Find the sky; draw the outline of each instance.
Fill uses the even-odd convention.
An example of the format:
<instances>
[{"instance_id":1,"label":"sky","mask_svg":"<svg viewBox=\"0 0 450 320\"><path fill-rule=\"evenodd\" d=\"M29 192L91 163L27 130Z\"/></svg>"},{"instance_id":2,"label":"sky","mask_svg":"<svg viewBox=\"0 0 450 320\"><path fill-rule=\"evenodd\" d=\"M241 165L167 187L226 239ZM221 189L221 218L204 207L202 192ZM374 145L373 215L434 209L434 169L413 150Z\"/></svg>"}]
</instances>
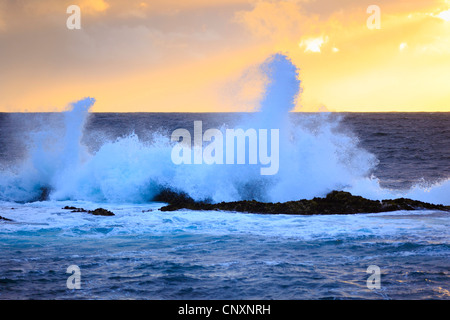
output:
<instances>
[{"instance_id":1,"label":"sky","mask_svg":"<svg viewBox=\"0 0 450 320\"><path fill-rule=\"evenodd\" d=\"M228 112L256 110L264 91L264 80L257 66L275 53L285 53L299 69L302 93L294 111L403 112L450 112L450 0L294 0L286 1L264 0L48 0L0 0L0 112L44 112L66 110L69 103L88 96L96 98L93 112ZM66 22L71 16L66 9L71 5L79 5L81 29L69 29ZM367 11L372 4L379 7L379 28L373 28L373 11Z\"/></svg>"}]
</instances>

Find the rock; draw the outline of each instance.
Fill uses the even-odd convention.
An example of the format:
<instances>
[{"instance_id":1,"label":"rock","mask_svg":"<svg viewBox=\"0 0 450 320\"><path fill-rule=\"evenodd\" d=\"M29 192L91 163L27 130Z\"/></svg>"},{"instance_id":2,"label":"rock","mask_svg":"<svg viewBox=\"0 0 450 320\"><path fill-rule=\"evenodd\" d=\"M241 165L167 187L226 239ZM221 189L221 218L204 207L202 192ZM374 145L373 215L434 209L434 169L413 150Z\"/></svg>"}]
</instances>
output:
<instances>
[{"instance_id":1,"label":"rock","mask_svg":"<svg viewBox=\"0 0 450 320\"><path fill-rule=\"evenodd\" d=\"M165 203L174 204L192 204L196 203L196 201L190 197L190 196L183 192L176 192L166 188L161 191L153 200L154 201L165 202Z\"/></svg>"},{"instance_id":2,"label":"rock","mask_svg":"<svg viewBox=\"0 0 450 320\"><path fill-rule=\"evenodd\" d=\"M98 208L92 211L88 211L88 213L95 215L106 216L114 216L115 214L110 211L107 210L102 208Z\"/></svg>"},{"instance_id":3,"label":"rock","mask_svg":"<svg viewBox=\"0 0 450 320\"><path fill-rule=\"evenodd\" d=\"M253 200L249 201L225 202L214 204L205 201L201 202L195 201L185 194L178 195L171 191L165 191L163 198L169 204L159 209L162 211L173 211L181 209L202 210L216 210L266 214L281 214L314 215L349 214L387 212L401 210L415 210L428 209L450 211L450 207L446 207L442 205L436 205L408 199L382 200L384 201L371 200L358 196L354 196L350 193L341 191L334 191L330 193L324 198L315 198L311 200L304 200L292 201L281 203L264 203Z\"/></svg>"},{"instance_id":4,"label":"rock","mask_svg":"<svg viewBox=\"0 0 450 320\"><path fill-rule=\"evenodd\" d=\"M45 201L49 200L49 196L51 192L51 188L49 187L41 187L40 190L40 195L37 199L37 201Z\"/></svg>"},{"instance_id":5,"label":"rock","mask_svg":"<svg viewBox=\"0 0 450 320\"><path fill-rule=\"evenodd\" d=\"M110 211L107 210L102 208L98 208L92 211L93 210L87 210L83 208L79 208L71 206L65 206L65 207L61 209L70 210L72 211L70 212L85 212L93 215L106 216L114 216L115 214Z\"/></svg>"},{"instance_id":6,"label":"rock","mask_svg":"<svg viewBox=\"0 0 450 320\"><path fill-rule=\"evenodd\" d=\"M88 212L87 210L83 208L79 208L71 206L66 206L63 208L61 208L67 210L71 210L71 212L87 212L88 214L89 210Z\"/></svg>"},{"instance_id":7,"label":"rock","mask_svg":"<svg viewBox=\"0 0 450 320\"><path fill-rule=\"evenodd\" d=\"M80 210L84 210L85 211L83 208L79 208L71 206L66 206L61 209L69 210L73 210L75 212L80 212Z\"/></svg>"}]
</instances>

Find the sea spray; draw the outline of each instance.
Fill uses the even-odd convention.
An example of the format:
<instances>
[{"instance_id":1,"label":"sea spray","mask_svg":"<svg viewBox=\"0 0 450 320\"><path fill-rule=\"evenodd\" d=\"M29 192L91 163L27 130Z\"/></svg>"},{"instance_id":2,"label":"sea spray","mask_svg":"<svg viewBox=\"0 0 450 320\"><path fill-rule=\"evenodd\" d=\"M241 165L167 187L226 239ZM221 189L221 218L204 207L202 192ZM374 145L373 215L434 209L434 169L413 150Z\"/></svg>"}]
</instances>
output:
<instances>
[{"instance_id":1,"label":"sea spray","mask_svg":"<svg viewBox=\"0 0 450 320\"><path fill-rule=\"evenodd\" d=\"M48 197L50 192L57 190L65 185L64 181L67 181L69 172L76 172L73 167L77 167L81 161L83 146L80 141L83 130L83 126L88 112L90 108L96 100L92 98L86 98L68 105L68 111L64 112L64 119L61 130L59 125L52 121L41 127L37 131L33 130L27 136L28 154L17 166L1 172L0 197L3 200L25 202L39 200L44 200ZM26 124L21 124L21 126L26 126Z\"/></svg>"},{"instance_id":2,"label":"sea spray","mask_svg":"<svg viewBox=\"0 0 450 320\"><path fill-rule=\"evenodd\" d=\"M88 97L76 102L72 103L69 110L64 113L64 133L62 141L62 145L55 156L55 160L57 161L55 171L51 179L51 187L54 192L52 196L56 198L69 198L77 190L72 190L70 181L77 180L80 167L90 157L85 146L81 142L84 127L89 110L95 104L95 99Z\"/></svg>"},{"instance_id":3,"label":"sea spray","mask_svg":"<svg viewBox=\"0 0 450 320\"><path fill-rule=\"evenodd\" d=\"M300 77L300 71L286 55L276 54L267 59L260 67L262 73L267 80L267 84L258 111L248 119L244 126L262 128L276 128L280 130L280 156L279 171L276 176L254 179L254 186L260 187L259 193L264 195L261 201L286 201L325 195L332 190L340 190L350 185L356 180L364 179L370 176L377 164L377 158L360 147L358 138L340 130L341 124L340 119L323 113L315 116L302 116L298 122L293 122L289 115L295 108L302 92Z\"/></svg>"},{"instance_id":4,"label":"sea spray","mask_svg":"<svg viewBox=\"0 0 450 320\"><path fill-rule=\"evenodd\" d=\"M261 74L266 80L266 84L262 99L255 111L259 111L251 118L250 123L259 127L272 128L284 128L286 123L289 112L294 110L301 91L300 70L293 63L288 56L279 53L270 57L260 65Z\"/></svg>"},{"instance_id":5,"label":"sea spray","mask_svg":"<svg viewBox=\"0 0 450 320\"><path fill-rule=\"evenodd\" d=\"M60 123L30 133L29 140L28 156L14 167L2 168L0 175L0 200L22 202L43 200L43 194L54 200L74 200L105 201L117 203L145 203L153 200L161 191L168 189L185 193L194 199L215 202L252 199L269 202L305 199L324 196L332 190L344 190L373 199L380 199L404 196L435 203L449 204L449 181L430 188L416 187L410 190L396 191L381 188L377 178L372 176L377 163L376 157L360 147L358 139L355 135L343 130L341 121L332 114L300 115L293 121L290 113L294 108L301 92L298 69L286 55L276 54L261 65L261 71L267 79L266 91L257 110L236 124L233 128L280 129L279 170L274 176L261 176L258 165L222 165L206 164L186 166L176 166L171 159L171 153L174 143L170 141L170 135L152 132L152 141L143 141L133 131L114 140L99 142L99 148L89 151L83 141L84 125L95 99L87 98L69 105L70 109L64 113ZM217 128L225 133L228 126Z\"/></svg>"},{"instance_id":6,"label":"sea spray","mask_svg":"<svg viewBox=\"0 0 450 320\"><path fill-rule=\"evenodd\" d=\"M278 172L282 169L283 155L279 153L282 146L287 149L292 146L285 144L289 138L288 113L295 108L296 102L301 89L298 69L286 55L276 54L267 59L260 67L260 74L266 81L265 92L262 97L260 104L252 115L239 123L233 128L224 127L213 130L222 132L218 136L227 138L223 145L224 165L207 165L201 162L195 166L187 165L180 165L175 172L174 181L181 182L167 187L182 191L188 194L196 200L207 200L215 202L248 199L253 199L264 201L271 199L271 188L279 181ZM238 143L244 139L236 138L235 144L231 132L239 132L247 134L247 142ZM261 166L259 162L255 167L257 160L261 160L261 154L267 154L271 161L267 161L268 167ZM262 138L261 134L269 133ZM244 155L239 162L240 155ZM212 128L204 128L208 131ZM206 149L210 148L206 144Z\"/></svg>"},{"instance_id":7,"label":"sea spray","mask_svg":"<svg viewBox=\"0 0 450 320\"><path fill-rule=\"evenodd\" d=\"M375 157L359 147L357 139L338 130L340 123L327 115L318 115L319 120L315 122L306 117L299 123L291 123L289 115L295 107L301 91L298 69L286 55L276 54L265 61L261 66L261 72L267 80L266 89L257 111L235 126L244 130L263 129L273 128L279 130L279 170L276 175L261 176L259 168L249 164L235 165L180 165L171 172L172 177L166 187L175 190L184 192L196 200L208 200L214 202L253 199L261 201L283 201L322 196L335 189L339 190L352 185L354 181L369 177L377 162ZM228 128L222 127L223 136ZM246 159L251 156L247 152Z\"/></svg>"}]
</instances>

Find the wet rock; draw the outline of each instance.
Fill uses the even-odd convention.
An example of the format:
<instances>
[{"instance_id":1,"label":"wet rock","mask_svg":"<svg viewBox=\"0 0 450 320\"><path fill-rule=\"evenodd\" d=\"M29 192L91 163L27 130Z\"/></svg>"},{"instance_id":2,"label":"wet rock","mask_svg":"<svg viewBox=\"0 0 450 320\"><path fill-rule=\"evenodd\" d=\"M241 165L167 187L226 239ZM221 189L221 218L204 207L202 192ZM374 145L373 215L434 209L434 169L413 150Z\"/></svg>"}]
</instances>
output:
<instances>
[{"instance_id":1,"label":"wet rock","mask_svg":"<svg viewBox=\"0 0 450 320\"><path fill-rule=\"evenodd\" d=\"M40 195L37 200L40 201L45 201L49 200L49 197L51 192L51 188L47 187L41 187L40 191Z\"/></svg>"},{"instance_id":2,"label":"wet rock","mask_svg":"<svg viewBox=\"0 0 450 320\"><path fill-rule=\"evenodd\" d=\"M39 193L35 196L27 200L27 202L35 202L39 201L40 202L44 201L48 201L52 190L50 187L46 186L41 186L39 189Z\"/></svg>"},{"instance_id":3,"label":"wet rock","mask_svg":"<svg viewBox=\"0 0 450 320\"><path fill-rule=\"evenodd\" d=\"M179 192L173 191L169 189L164 189L152 200L154 201L163 202L171 204L195 204L196 202L195 200L190 197L190 196L183 192Z\"/></svg>"},{"instance_id":4,"label":"wet rock","mask_svg":"<svg viewBox=\"0 0 450 320\"><path fill-rule=\"evenodd\" d=\"M70 212L86 212L88 211L82 208L79 208L71 206L66 206L63 208L61 209L69 210L73 210Z\"/></svg>"},{"instance_id":5,"label":"wet rock","mask_svg":"<svg viewBox=\"0 0 450 320\"><path fill-rule=\"evenodd\" d=\"M79 208L71 206L65 206L65 207L61 209L70 210L72 211L70 212L83 212L88 213L93 215L102 216L113 216L116 215L112 212L102 208L98 208L94 210L87 210L83 208Z\"/></svg>"},{"instance_id":6,"label":"wet rock","mask_svg":"<svg viewBox=\"0 0 450 320\"><path fill-rule=\"evenodd\" d=\"M92 211L89 211L87 212L93 215L106 216L114 216L115 214L110 211L107 210L102 208L98 208Z\"/></svg>"},{"instance_id":7,"label":"wet rock","mask_svg":"<svg viewBox=\"0 0 450 320\"><path fill-rule=\"evenodd\" d=\"M446 207L442 205L436 205L408 199L382 200L384 201L371 200L358 196L354 196L350 193L341 191L333 191L324 198L315 198L311 200L304 200L292 201L281 203L265 203L252 200L252 201L223 202L214 204L207 202L196 202L191 198L184 194L179 195L168 193L170 196L165 198L168 205L161 208L160 211L173 211L181 209L202 210L216 210L266 214L281 214L314 215L349 214L366 213L371 213L386 212L402 210L421 210L426 209L450 211L450 207Z\"/></svg>"}]
</instances>

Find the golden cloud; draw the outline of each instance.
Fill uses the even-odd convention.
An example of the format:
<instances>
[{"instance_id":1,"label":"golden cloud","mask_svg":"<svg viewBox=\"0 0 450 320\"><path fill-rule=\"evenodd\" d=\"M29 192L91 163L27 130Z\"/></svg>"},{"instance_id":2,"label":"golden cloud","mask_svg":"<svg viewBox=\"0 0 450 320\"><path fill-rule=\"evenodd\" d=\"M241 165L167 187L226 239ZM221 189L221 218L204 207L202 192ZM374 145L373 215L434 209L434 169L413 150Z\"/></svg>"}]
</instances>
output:
<instances>
[{"instance_id":1,"label":"golden cloud","mask_svg":"<svg viewBox=\"0 0 450 320\"><path fill-rule=\"evenodd\" d=\"M287 53L300 69L303 93L296 109L311 111L325 108L338 111L385 111L450 110L448 87L450 80L450 36L446 19L447 6L439 0L377 0L381 10L381 30L368 30L366 23L368 17L366 5L358 0L275 1L231 0L150 1L146 0L83 0L78 3L87 16L82 19L82 31L68 31L65 26L66 7L74 1L43 0L26 2L7 2L7 9L0 7L0 34L4 48L0 62L3 76L0 80L0 110L47 110L52 106L63 106L81 96L94 96L97 100L94 111L235 111L252 109L263 89L260 80L250 70L269 55L278 52Z\"/></svg>"},{"instance_id":2,"label":"golden cloud","mask_svg":"<svg viewBox=\"0 0 450 320\"><path fill-rule=\"evenodd\" d=\"M83 0L78 2L78 4L83 13L93 14L103 12L107 10L110 6L105 0Z\"/></svg>"}]
</instances>

